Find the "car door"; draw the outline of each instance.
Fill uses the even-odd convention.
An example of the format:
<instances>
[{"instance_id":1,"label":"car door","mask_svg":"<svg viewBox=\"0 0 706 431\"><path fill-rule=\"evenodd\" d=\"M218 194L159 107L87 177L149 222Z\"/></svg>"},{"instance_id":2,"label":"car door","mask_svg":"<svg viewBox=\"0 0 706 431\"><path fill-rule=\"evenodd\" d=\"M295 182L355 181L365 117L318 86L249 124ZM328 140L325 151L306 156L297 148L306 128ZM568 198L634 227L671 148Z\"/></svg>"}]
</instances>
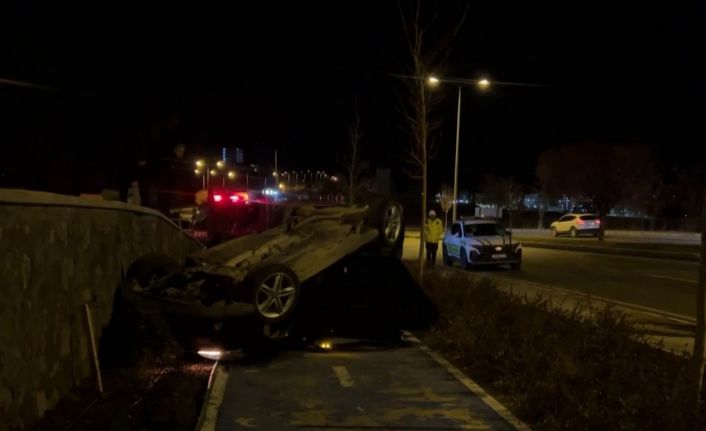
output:
<instances>
[{"instance_id":1,"label":"car door","mask_svg":"<svg viewBox=\"0 0 706 431\"><path fill-rule=\"evenodd\" d=\"M572 223L574 216L568 215L567 215L560 218L557 224L557 232L561 233L565 233L570 231Z\"/></svg>"},{"instance_id":2,"label":"car door","mask_svg":"<svg viewBox=\"0 0 706 431\"><path fill-rule=\"evenodd\" d=\"M458 259L460 255L460 243L463 238L463 233L461 223L453 223L451 227L451 232L447 234L446 239L447 252L449 256L453 257Z\"/></svg>"}]
</instances>

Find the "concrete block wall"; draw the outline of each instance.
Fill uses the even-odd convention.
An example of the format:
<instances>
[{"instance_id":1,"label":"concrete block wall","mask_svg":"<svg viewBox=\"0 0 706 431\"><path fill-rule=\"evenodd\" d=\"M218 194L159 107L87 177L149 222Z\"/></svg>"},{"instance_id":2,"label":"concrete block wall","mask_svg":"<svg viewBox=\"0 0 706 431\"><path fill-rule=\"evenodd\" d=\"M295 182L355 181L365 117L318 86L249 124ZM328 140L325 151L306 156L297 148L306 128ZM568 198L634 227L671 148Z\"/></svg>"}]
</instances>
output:
<instances>
[{"instance_id":1,"label":"concrete block wall","mask_svg":"<svg viewBox=\"0 0 706 431\"><path fill-rule=\"evenodd\" d=\"M0 429L27 428L56 403L62 395L93 373L93 368L84 309L84 304L90 305L98 338L110 319L114 294L128 265L140 256L152 252L164 253L181 259L202 247L156 211L117 202L96 202L75 197L28 191L0 189Z\"/></svg>"}]
</instances>

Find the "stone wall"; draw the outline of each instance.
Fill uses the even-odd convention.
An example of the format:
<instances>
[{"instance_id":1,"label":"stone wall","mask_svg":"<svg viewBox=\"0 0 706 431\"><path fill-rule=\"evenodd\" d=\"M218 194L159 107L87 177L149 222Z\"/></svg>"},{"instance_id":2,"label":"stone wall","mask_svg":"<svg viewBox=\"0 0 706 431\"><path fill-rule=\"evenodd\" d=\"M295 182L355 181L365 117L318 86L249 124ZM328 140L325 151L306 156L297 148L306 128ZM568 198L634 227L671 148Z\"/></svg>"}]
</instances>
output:
<instances>
[{"instance_id":1,"label":"stone wall","mask_svg":"<svg viewBox=\"0 0 706 431\"><path fill-rule=\"evenodd\" d=\"M0 189L0 430L28 427L56 403L61 396L82 380L92 375L93 370L84 305L90 305L98 338L111 316L113 296L128 265L141 255L152 252L164 253L180 259L202 247L164 217L155 211L118 202L103 202L46 193Z\"/></svg>"}]
</instances>

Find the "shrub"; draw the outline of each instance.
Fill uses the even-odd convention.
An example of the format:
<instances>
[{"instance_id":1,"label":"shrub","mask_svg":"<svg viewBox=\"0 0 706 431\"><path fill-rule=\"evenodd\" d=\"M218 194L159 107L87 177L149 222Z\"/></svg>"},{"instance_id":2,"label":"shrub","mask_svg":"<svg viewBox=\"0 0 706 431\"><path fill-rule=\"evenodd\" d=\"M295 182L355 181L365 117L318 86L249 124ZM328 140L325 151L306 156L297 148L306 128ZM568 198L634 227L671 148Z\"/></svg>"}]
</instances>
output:
<instances>
[{"instance_id":1,"label":"shrub","mask_svg":"<svg viewBox=\"0 0 706 431\"><path fill-rule=\"evenodd\" d=\"M668 353L650 344L634 330L622 314L608 307L600 310L580 309L566 312L552 307L542 299L530 300L495 289L491 280L472 278L460 271L433 271L425 274L422 286L438 307L440 314L439 322L424 338L431 347L441 352L462 368L473 378L492 389L508 402L517 416L539 429L552 430L682 430L705 429L703 418L697 420L692 413L688 399L689 379L689 362L687 357Z\"/></svg>"}]
</instances>

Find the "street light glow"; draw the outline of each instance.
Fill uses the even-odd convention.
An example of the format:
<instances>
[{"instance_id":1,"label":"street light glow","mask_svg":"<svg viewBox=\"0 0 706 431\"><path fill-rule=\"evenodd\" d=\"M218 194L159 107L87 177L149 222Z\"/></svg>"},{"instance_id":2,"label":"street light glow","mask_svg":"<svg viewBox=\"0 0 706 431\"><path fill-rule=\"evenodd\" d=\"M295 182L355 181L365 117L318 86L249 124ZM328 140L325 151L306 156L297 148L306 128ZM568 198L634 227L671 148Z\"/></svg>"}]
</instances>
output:
<instances>
[{"instance_id":1,"label":"street light glow","mask_svg":"<svg viewBox=\"0 0 706 431\"><path fill-rule=\"evenodd\" d=\"M482 89L487 89L489 86L490 88L490 82L487 78L483 78L478 80L477 85Z\"/></svg>"},{"instance_id":2,"label":"street light glow","mask_svg":"<svg viewBox=\"0 0 706 431\"><path fill-rule=\"evenodd\" d=\"M194 172L194 173L198 175L202 173L201 172L199 169L195 169Z\"/></svg>"},{"instance_id":3,"label":"street light glow","mask_svg":"<svg viewBox=\"0 0 706 431\"><path fill-rule=\"evenodd\" d=\"M236 172L234 171L229 171L228 174L227 173L229 179L234 179L236 176Z\"/></svg>"},{"instance_id":4,"label":"street light glow","mask_svg":"<svg viewBox=\"0 0 706 431\"><path fill-rule=\"evenodd\" d=\"M217 175L217 171L215 170L211 170L210 173L210 175L214 176Z\"/></svg>"},{"instance_id":5,"label":"street light glow","mask_svg":"<svg viewBox=\"0 0 706 431\"><path fill-rule=\"evenodd\" d=\"M199 167L203 167L204 165L204 161L202 160L197 160L196 162L196 166Z\"/></svg>"},{"instance_id":6,"label":"street light glow","mask_svg":"<svg viewBox=\"0 0 706 431\"><path fill-rule=\"evenodd\" d=\"M222 160L218 160L220 161L217 161L216 165L218 168L222 168L226 165L225 164Z\"/></svg>"},{"instance_id":7,"label":"street light glow","mask_svg":"<svg viewBox=\"0 0 706 431\"><path fill-rule=\"evenodd\" d=\"M433 76L430 76L427 80L428 84L432 86L435 86L439 84L440 82L440 81L437 77Z\"/></svg>"},{"instance_id":8,"label":"street light glow","mask_svg":"<svg viewBox=\"0 0 706 431\"><path fill-rule=\"evenodd\" d=\"M196 353L200 356L207 359L214 360L219 360L223 354L223 351L222 351L218 349L201 349Z\"/></svg>"}]
</instances>

